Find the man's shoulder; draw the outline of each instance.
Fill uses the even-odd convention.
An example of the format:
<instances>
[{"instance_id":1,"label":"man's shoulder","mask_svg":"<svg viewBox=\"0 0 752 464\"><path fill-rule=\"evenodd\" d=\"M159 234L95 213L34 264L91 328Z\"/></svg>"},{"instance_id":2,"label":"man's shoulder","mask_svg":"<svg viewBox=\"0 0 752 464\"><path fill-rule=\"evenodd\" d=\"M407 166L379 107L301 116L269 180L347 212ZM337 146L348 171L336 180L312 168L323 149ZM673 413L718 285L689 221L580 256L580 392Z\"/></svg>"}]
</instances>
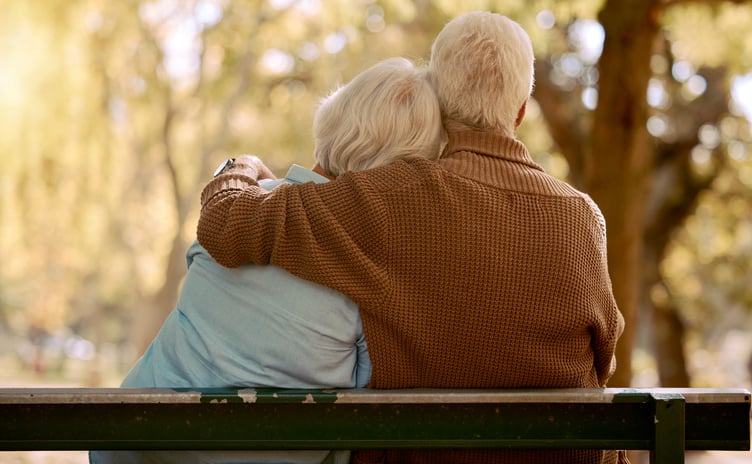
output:
<instances>
[{"instance_id":1,"label":"man's shoulder","mask_svg":"<svg viewBox=\"0 0 752 464\"><path fill-rule=\"evenodd\" d=\"M566 181L542 170L526 170L527 176L532 177L532 184L536 187L534 191L539 190L539 193L568 198L584 198L588 196L585 193Z\"/></svg>"}]
</instances>

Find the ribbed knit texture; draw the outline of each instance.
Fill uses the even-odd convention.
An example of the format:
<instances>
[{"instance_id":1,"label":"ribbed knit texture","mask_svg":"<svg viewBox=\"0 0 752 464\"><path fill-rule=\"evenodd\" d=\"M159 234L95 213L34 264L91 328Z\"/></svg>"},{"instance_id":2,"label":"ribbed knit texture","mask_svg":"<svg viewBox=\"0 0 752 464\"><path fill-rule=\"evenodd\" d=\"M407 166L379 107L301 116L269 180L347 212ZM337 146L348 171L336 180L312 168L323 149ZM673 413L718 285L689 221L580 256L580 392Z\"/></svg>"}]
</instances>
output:
<instances>
[{"instance_id":1,"label":"ribbed knit texture","mask_svg":"<svg viewBox=\"0 0 752 464\"><path fill-rule=\"evenodd\" d=\"M202 192L203 208L198 227L198 240L220 264L233 267L248 262L276 264L301 277L340 290L359 304L373 367L371 388L445 387L450 388L537 388L603 386L612 373L615 344L623 328L623 318L616 307L607 270L605 225L601 213L590 198L542 171L519 141L496 134L466 131L452 134L440 162L422 160L402 161L366 172L350 172L327 184L284 186L269 194L256 187L254 181L234 173L217 177ZM451 455L451 462L565 462L590 463L601 462L601 451L555 454L530 452L525 459L504 451L478 453L463 451ZM395 452L386 462L444 462L437 453ZM616 462L613 451L603 462Z\"/></svg>"}]
</instances>

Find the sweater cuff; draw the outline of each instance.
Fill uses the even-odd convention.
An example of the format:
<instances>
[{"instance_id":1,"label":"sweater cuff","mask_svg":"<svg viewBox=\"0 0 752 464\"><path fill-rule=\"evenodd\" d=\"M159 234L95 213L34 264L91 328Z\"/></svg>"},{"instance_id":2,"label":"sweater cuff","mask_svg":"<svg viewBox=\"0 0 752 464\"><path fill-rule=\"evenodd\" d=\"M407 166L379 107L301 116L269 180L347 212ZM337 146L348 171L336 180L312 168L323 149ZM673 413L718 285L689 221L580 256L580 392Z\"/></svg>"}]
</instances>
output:
<instances>
[{"instance_id":1,"label":"sweater cuff","mask_svg":"<svg viewBox=\"0 0 752 464\"><path fill-rule=\"evenodd\" d=\"M215 178L206 185L201 194L201 204L202 208L217 194L232 190L243 190L248 187L259 185L253 178L237 173L228 172Z\"/></svg>"}]
</instances>

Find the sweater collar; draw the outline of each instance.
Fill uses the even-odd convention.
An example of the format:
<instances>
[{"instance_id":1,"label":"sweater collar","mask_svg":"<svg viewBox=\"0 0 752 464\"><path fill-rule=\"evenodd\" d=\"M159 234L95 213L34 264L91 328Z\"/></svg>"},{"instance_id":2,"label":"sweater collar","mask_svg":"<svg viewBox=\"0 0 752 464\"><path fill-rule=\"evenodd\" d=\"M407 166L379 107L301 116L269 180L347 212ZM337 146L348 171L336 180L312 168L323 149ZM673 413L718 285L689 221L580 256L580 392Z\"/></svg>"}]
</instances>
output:
<instances>
[{"instance_id":1,"label":"sweater collar","mask_svg":"<svg viewBox=\"0 0 752 464\"><path fill-rule=\"evenodd\" d=\"M441 158L447 160L454 158L465 158L468 153L526 165L537 170L544 171L542 167L533 160L524 144L518 140L499 132L465 129L456 131L447 131L448 139Z\"/></svg>"}]
</instances>

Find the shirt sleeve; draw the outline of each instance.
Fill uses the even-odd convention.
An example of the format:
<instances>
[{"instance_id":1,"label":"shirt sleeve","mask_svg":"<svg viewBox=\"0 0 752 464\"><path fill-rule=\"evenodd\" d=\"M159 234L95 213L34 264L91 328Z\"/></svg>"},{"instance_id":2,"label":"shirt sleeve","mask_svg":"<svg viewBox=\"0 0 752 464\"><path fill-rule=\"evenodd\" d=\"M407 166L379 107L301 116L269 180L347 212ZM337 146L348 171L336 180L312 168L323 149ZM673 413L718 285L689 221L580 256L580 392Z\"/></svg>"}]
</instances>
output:
<instances>
[{"instance_id":1,"label":"shirt sleeve","mask_svg":"<svg viewBox=\"0 0 752 464\"><path fill-rule=\"evenodd\" d=\"M197 230L198 240L219 264L228 267L235 267L248 263L277 265L300 277L341 291L357 302L383 294L387 281L389 215L383 205L383 196L376 194L378 190L370 180L380 175L362 176L358 173L348 173L329 183L321 184L282 185L272 192L265 192L253 179L237 174L220 176L209 183L202 193L202 208Z\"/></svg>"}]
</instances>

